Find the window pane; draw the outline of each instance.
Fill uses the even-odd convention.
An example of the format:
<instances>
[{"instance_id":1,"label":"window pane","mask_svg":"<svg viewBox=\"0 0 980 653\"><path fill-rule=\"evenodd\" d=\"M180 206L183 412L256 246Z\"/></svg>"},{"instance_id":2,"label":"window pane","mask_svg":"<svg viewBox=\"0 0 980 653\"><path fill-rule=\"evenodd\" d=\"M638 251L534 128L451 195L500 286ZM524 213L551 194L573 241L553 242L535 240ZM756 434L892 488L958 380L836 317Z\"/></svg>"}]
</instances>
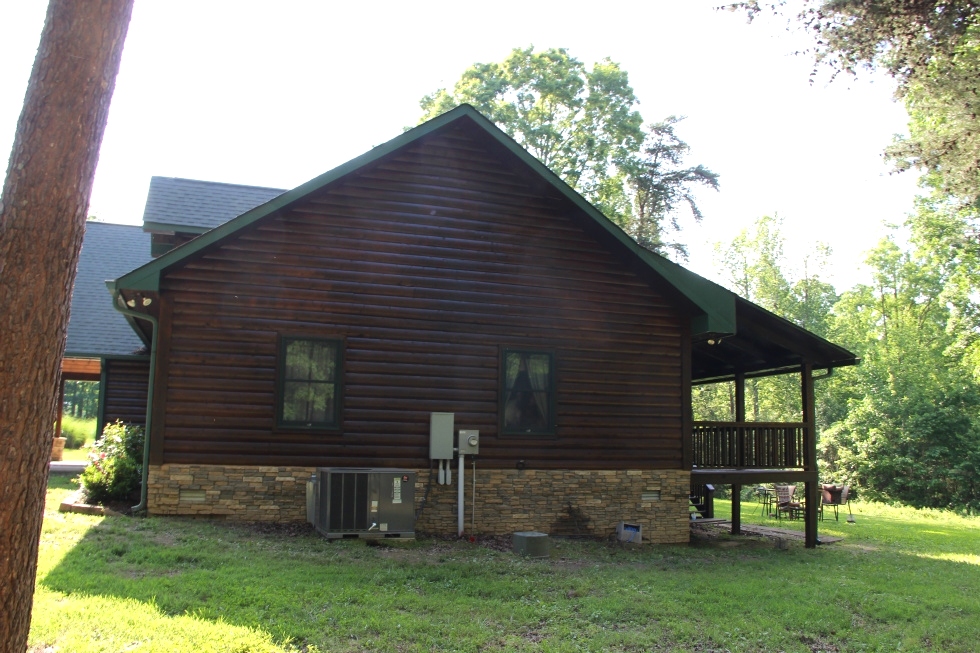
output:
<instances>
[{"instance_id":1,"label":"window pane","mask_svg":"<svg viewBox=\"0 0 980 653\"><path fill-rule=\"evenodd\" d=\"M528 369L532 386L536 390L543 390L547 391L550 386L551 364L551 356L538 354L528 356Z\"/></svg>"},{"instance_id":2,"label":"window pane","mask_svg":"<svg viewBox=\"0 0 980 653\"><path fill-rule=\"evenodd\" d=\"M534 427L537 429L549 429L552 422L550 414L550 397L549 392L535 392L533 395L535 404L535 408L539 411L541 427Z\"/></svg>"},{"instance_id":3,"label":"window pane","mask_svg":"<svg viewBox=\"0 0 980 653\"><path fill-rule=\"evenodd\" d=\"M312 344L311 358L310 363L311 368L309 377L311 380L326 381L334 381L335 357L335 347L328 343L317 342Z\"/></svg>"},{"instance_id":4,"label":"window pane","mask_svg":"<svg viewBox=\"0 0 980 653\"><path fill-rule=\"evenodd\" d=\"M282 420L286 422L301 422L305 423L309 421L308 416L310 412L310 389L309 384L301 382L286 382L284 385L283 410Z\"/></svg>"},{"instance_id":5,"label":"window pane","mask_svg":"<svg viewBox=\"0 0 980 653\"><path fill-rule=\"evenodd\" d=\"M552 377L553 356L547 353L517 352L504 352L504 368L503 427L505 431L531 433L546 433L553 430L554 424L551 406L552 402Z\"/></svg>"},{"instance_id":6,"label":"window pane","mask_svg":"<svg viewBox=\"0 0 980 653\"><path fill-rule=\"evenodd\" d=\"M522 355L515 352L509 352L505 354L505 376L506 388L509 389L513 388L518 374Z\"/></svg>"},{"instance_id":7,"label":"window pane","mask_svg":"<svg viewBox=\"0 0 980 653\"><path fill-rule=\"evenodd\" d=\"M283 421L287 422L310 423L324 423L333 421L334 409L334 398L335 390L333 384L321 383L295 382L285 382L284 389Z\"/></svg>"},{"instance_id":8,"label":"window pane","mask_svg":"<svg viewBox=\"0 0 980 653\"><path fill-rule=\"evenodd\" d=\"M289 380L306 380L310 378L310 363L311 351L313 343L303 340L290 340L286 344L285 378Z\"/></svg>"},{"instance_id":9,"label":"window pane","mask_svg":"<svg viewBox=\"0 0 980 653\"><path fill-rule=\"evenodd\" d=\"M337 397L339 390L337 386L338 366L340 351L338 341L295 338L297 339L284 339L281 366L281 390L279 424L298 426L331 426L337 422Z\"/></svg>"},{"instance_id":10,"label":"window pane","mask_svg":"<svg viewBox=\"0 0 980 653\"><path fill-rule=\"evenodd\" d=\"M321 383L311 386L311 402L310 406L311 414L309 421L323 423L333 421L333 403L334 387L332 384Z\"/></svg>"}]
</instances>

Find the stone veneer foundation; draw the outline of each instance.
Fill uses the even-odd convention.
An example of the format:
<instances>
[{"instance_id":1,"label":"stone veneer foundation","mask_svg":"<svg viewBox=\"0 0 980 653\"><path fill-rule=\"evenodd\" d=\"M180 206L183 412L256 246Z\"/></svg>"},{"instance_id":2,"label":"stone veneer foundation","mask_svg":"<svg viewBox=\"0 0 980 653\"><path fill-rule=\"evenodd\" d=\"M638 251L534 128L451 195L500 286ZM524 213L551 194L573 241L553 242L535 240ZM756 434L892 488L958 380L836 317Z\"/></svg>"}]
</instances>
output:
<instances>
[{"instance_id":1,"label":"stone veneer foundation","mask_svg":"<svg viewBox=\"0 0 980 653\"><path fill-rule=\"evenodd\" d=\"M600 471L476 469L476 501L475 522L472 504L472 469L467 465L465 484L465 532L480 534L501 534L534 530L556 535L587 535L606 537L613 534L619 521L642 525L642 541L656 543L689 542L689 472L677 470L632 470ZM148 488L148 506L151 514L223 517L236 520L290 522L306 520L305 484L315 469L302 467L181 465L150 466ZM457 529L457 485L448 486L433 484L416 527L419 533L455 534ZM417 470L416 509L421 505L430 476L429 470Z\"/></svg>"}]
</instances>

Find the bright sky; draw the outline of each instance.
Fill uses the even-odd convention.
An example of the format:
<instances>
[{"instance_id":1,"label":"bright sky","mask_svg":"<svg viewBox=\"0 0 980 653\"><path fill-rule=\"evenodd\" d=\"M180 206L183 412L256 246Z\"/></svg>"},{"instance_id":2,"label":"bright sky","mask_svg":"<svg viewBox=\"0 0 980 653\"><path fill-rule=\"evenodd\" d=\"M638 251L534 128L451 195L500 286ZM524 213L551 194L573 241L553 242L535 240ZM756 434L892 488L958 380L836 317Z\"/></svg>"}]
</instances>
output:
<instances>
[{"instance_id":1,"label":"bright sky","mask_svg":"<svg viewBox=\"0 0 980 653\"><path fill-rule=\"evenodd\" d=\"M102 148L90 213L108 222L140 223L150 177L158 175L287 188L294 187L392 138L419 121L421 96L453 83L474 62L501 61L513 47L564 47L588 65L607 56L627 71L648 123L673 114L687 116L677 132L692 147L689 164L701 163L720 174L721 192L700 194L704 223L685 230L693 271L718 279L712 256L714 242L726 242L761 215L781 215L790 255L800 259L820 240L834 248L832 280L841 291L866 278L860 267L864 253L886 233L885 223L900 223L911 209L916 177L890 174L880 152L907 123L903 107L892 100L893 83L885 77L840 78L830 84L825 72L811 85L812 59L792 54L808 44L799 33L787 33L785 20L768 18L748 25L743 15L713 10L720 0L653 0L562 3L508 0L475 4L428 1L376 2L137 0ZM8 155L43 22L46 0L3 0L0 5L0 151Z\"/></svg>"}]
</instances>

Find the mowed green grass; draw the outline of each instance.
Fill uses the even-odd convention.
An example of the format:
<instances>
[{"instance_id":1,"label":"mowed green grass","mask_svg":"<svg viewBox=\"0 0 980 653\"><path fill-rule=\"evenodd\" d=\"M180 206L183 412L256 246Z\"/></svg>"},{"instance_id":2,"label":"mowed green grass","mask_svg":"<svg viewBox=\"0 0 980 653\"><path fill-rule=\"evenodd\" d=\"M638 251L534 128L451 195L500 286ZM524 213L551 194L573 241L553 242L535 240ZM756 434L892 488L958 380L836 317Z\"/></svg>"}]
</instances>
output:
<instances>
[{"instance_id":1,"label":"mowed green grass","mask_svg":"<svg viewBox=\"0 0 980 653\"><path fill-rule=\"evenodd\" d=\"M53 477L49 488L30 641L33 650L86 651L782 651L976 651L980 640L980 562L977 537L980 518L855 503L856 523L822 521L822 532L846 538L810 551L795 541L784 551L759 538L719 536L682 546L633 546L555 539L550 559L528 560L480 544L424 539L372 547L357 539L330 543L309 531L271 533L244 525L189 519L98 517L57 513L57 505L71 487L65 478ZM743 522L762 521L754 504L743 504ZM731 505L719 502L719 514Z\"/></svg>"}]
</instances>

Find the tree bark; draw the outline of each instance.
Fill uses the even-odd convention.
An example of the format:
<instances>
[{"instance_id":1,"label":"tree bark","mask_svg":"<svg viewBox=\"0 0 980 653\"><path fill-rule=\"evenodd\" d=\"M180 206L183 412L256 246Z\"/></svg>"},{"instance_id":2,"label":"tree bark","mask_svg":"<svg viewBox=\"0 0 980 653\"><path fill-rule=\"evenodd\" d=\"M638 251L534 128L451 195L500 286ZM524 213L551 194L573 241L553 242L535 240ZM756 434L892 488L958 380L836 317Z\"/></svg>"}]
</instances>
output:
<instances>
[{"instance_id":1,"label":"tree bark","mask_svg":"<svg viewBox=\"0 0 980 653\"><path fill-rule=\"evenodd\" d=\"M0 203L0 404L0 653L25 651L27 645L62 356L64 352L71 293L98 156L134 0L51 0L18 125Z\"/></svg>"}]
</instances>

